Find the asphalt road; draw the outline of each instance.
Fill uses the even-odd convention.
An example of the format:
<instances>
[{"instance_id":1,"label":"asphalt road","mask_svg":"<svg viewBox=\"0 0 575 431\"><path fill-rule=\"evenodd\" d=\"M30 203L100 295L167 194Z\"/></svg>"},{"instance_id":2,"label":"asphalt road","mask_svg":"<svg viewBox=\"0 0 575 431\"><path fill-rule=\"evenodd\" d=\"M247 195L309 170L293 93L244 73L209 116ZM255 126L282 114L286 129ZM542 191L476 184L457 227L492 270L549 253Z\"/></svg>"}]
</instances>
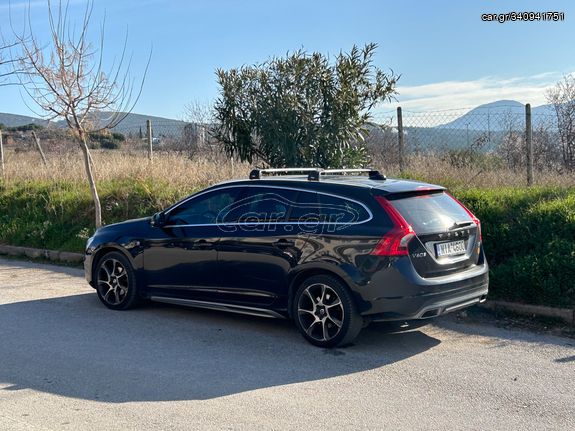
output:
<instances>
[{"instance_id":1,"label":"asphalt road","mask_svg":"<svg viewBox=\"0 0 575 431\"><path fill-rule=\"evenodd\" d=\"M213 429L350 429L423 430L431 429L516 430L575 430L575 340L461 323L446 317L423 329L394 334L381 325L365 328L354 346L336 350L322 350L305 343L289 322L158 305L127 312L109 311L100 304L93 290L84 282L81 270L0 259L0 430Z\"/></svg>"}]
</instances>

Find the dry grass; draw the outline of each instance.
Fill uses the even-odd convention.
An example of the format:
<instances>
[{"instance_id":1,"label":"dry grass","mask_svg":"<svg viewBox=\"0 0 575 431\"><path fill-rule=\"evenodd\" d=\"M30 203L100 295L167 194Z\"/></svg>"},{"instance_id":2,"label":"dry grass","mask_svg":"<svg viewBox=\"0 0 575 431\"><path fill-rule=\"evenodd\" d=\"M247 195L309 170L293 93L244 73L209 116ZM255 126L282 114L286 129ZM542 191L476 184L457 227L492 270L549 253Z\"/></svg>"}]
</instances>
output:
<instances>
[{"instance_id":1,"label":"dry grass","mask_svg":"<svg viewBox=\"0 0 575 431\"><path fill-rule=\"evenodd\" d=\"M410 157L407 169L407 176L433 183L445 185L449 187L474 187L487 188L510 187L525 187L527 183L527 173L525 169L516 171L504 167L494 168L488 168L471 164L463 167L454 167L446 160L439 156L430 156L420 155ZM534 184L540 186L575 187L575 173L562 173L552 168L540 171L535 169L534 176ZM392 168L391 172L396 172L400 170Z\"/></svg>"},{"instance_id":2,"label":"dry grass","mask_svg":"<svg viewBox=\"0 0 575 431\"><path fill-rule=\"evenodd\" d=\"M94 150L93 155L98 181L118 179L128 179L167 182L179 189L193 189L233 178L246 178L250 169L250 164L236 162L232 163L230 159L217 154L212 156L202 155L191 160L184 155L163 152L155 154L153 163L149 163L145 153L140 151ZM526 173L503 169L488 169L472 166L455 168L438 156L412 156L409 161L406 174L403 176L445 185L451 188L468 187L521 187L526 185ZM16 152L8 150L5 156L5 177L6 181L17 180L62 180L74 182L85 182L85 176L83 162L79 151L60 155L53 153L47 153L49 165L48 170L44 167L38 154L32 151ZM575 186L575 174L561 174L550 170L542 172L535 172L535 184L543 186ZM389 176L399 176L398 166L375 161L373 165L382 170Z\"/></svg>"},{"instance_id":3,"label":"dry grass","mask_svg":"<svg viewBox=\"0 0 575 431\"><path fill-rule=\"evenodd\" d=\"M112 150L93 150L92 154L94 162L97 181L121 179L149 180L163 182L167 181L175 187L184 188L203 186L236 177L245 177L249 171L249 166L221 157L198 157L192 160L184 156L172 153L155 153L153 162L149 163L146 155L142 153L129 153ZM82 157L79 153L70 153L63 155L47 154L49 167L45 168L38 154L34 152L7 152L5 159L6 180L52 180L77 182L85 182L85 171Z\"/></svg>"}]
</instances>

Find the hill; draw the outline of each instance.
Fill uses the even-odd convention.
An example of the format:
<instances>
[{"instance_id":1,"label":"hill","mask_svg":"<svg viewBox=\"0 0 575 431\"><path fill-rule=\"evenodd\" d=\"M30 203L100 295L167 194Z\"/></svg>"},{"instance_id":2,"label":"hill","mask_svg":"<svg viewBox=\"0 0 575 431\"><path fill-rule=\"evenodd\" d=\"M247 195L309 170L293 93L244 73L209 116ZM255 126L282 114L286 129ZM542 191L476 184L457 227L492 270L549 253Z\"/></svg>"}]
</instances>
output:
<instances>
[{"instance_id":1,"label":"hill","mask_svg":"<svg viewBox=\"0 0 575 431\"><path fill-rule=\"evenodd\" d=\"M501 131L508 130L511 124L515 128L525 127L525 105L513 100L500 100L478 106L460 117L450 122L435 127L442 129L456 129L478 131ZM553 105L543 105L536 107L532 107L532 122L534 129L543 124L555 123L555 113Z\"/></svg>"},{"instance_id":2,"label":"hill","mask_svg":"<svg viewBox=\"0 0 575 431\"><path fill-rule=\"evenodd\" d=\"M0 113L0 123L7 127L15 127L30 124L36 124L45 126L49 123L45 120L44 120L28 116L6 113Z\"/></svg>"}]
</instances>

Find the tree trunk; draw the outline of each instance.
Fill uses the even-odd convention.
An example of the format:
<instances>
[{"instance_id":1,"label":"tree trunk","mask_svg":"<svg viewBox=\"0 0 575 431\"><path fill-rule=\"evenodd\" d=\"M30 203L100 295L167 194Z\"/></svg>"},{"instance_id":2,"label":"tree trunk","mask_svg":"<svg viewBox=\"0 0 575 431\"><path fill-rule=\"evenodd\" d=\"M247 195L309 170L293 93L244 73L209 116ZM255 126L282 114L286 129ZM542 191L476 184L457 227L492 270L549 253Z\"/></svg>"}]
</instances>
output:
<instances>
[{"instance_id":1,"label":"tree trunk","mask_svg":"<svg viewBox=\"0 0 575 431\"><path fill-rule=\"evenodd\" d=\"M98 194L94 177L93 166L91 157L85 134L80 131L80 143L82 151L84 158L84 163L86 172L88 179L94 205L95 213L95 225L96 229L102 226L101 203Z\"/></svg>"},{"instance_id":2,"label":"tree trunk","mask_svg":"<svg viewBox=\"0 0 575 431\"><path fill-rule=\"evenodd\" d=\"M4 167L4 160L3 141L2 131L0 128L0 178L4 178L5 174Z\"/></svg>"}]
</instances>

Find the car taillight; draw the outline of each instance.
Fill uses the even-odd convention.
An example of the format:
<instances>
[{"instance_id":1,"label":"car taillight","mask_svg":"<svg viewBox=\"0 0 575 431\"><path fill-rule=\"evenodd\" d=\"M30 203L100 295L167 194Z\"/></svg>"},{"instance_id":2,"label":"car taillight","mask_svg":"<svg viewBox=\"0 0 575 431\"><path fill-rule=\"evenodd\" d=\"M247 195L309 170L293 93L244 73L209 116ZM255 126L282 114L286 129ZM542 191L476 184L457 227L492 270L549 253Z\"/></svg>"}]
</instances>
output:
<instances>
[{"instance_id":1,"label":"car taillight","mask_svg":"<svg viewBox=\"0 0 575 431\"><path fill-rule=\"evenodd\" d=\"M372 255L387 256L404 256L408 255L408 243L415 235L414 230L398 211L391 204L388 200L380 196L374 197L392 220L393 226L380 240L374 249L371 253Z\"/></svg>"},{"instance_id":2,"label":"car taillight","mask_svg":"<svg viewBox=\"0 0 575 431\"><path fill-rule=\"evenodd\" d=\"M482 237L481 226L480 220L466 207L461 202L451 195L451 194L447 193L450 197L462 207L467 213L475 224L476 224L478 232L479 240L482 241Z\"/></svg>"}]
</instances>

